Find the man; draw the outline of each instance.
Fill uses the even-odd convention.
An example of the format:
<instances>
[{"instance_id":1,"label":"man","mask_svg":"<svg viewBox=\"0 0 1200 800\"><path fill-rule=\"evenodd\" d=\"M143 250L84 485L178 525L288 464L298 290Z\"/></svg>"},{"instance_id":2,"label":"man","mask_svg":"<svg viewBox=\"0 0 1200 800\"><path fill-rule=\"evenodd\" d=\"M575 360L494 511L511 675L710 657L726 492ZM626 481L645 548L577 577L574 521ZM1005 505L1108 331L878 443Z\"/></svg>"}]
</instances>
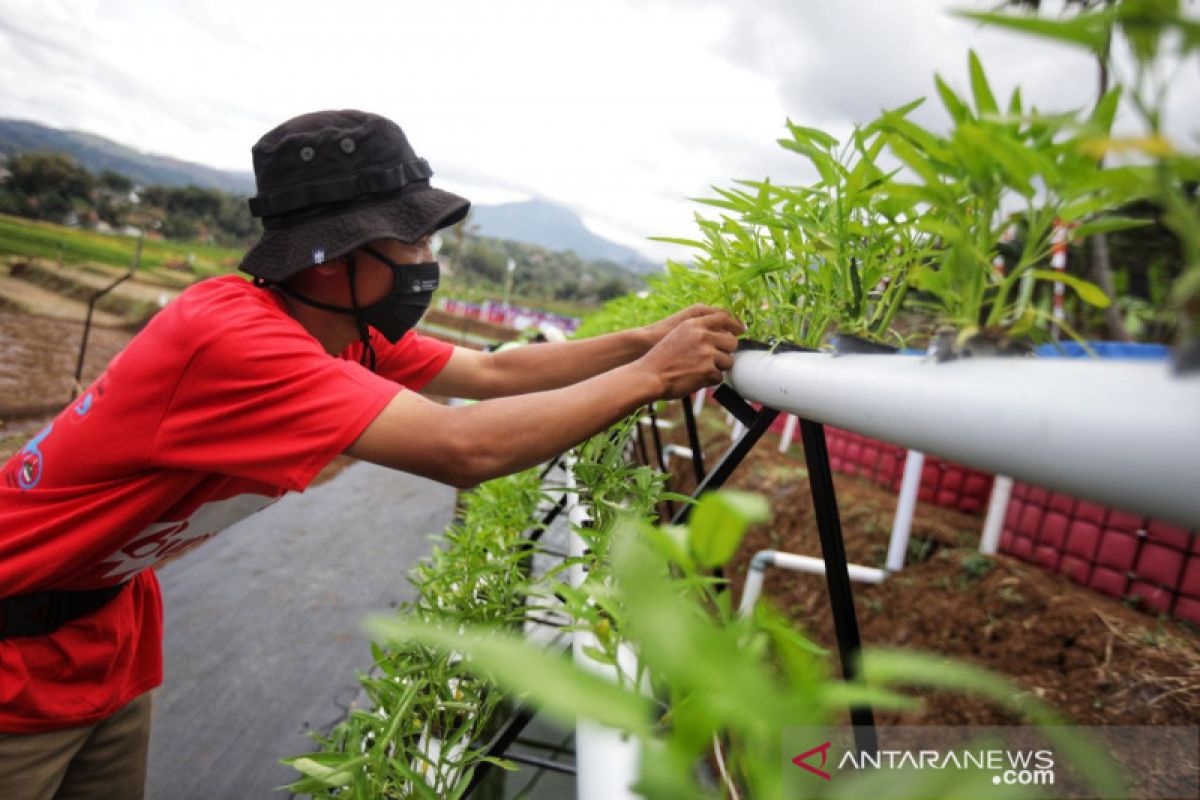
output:
<instances>
[{"instance_id":1,"label":"man","mask_svg":"<svg viewBox=\"0 0 1200 800\"><path fill-rule=\"evenodd\" d=\"M258 195L249 202L265 232L240 265L255 281L227 276L200 282L162 311L87 390L0 469L0 798L140 797L143 791L152 689L162 681L161 600L152 565L195 546L289 491L301 491L334 456L343 453L461 487L533 466L588 438L653 399L679 397L720 380L743 326L718 309L694 307L649 327L576 342L551 343L488 354L452 347L412 332L438 284L438 268L429 250L429 235L466 217L468 201L430 186L431 171L395 124L371 113L335 110L296 117L268 133L252 148ZM418 390L487 401L449 408L420 397Z\"/></svg>"}]
</instances>

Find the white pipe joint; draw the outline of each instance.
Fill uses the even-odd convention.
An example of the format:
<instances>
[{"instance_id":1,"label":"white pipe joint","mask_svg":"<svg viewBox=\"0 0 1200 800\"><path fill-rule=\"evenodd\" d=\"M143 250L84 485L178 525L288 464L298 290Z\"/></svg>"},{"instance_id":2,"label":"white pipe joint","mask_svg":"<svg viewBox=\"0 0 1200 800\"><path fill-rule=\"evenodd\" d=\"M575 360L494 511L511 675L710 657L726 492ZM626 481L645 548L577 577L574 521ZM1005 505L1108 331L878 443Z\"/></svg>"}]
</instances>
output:
<instances>
[{"instance_id":1,"label":"white pipe joint","mask_svg":"<svg viewBox=\"0 0 1200 800\"><path fill-rule=\"evenodd\" d=\"M761 593L766 570L771 567L797 572L819 575L826 575L826 562L819 558L771 550L764 550L756 553L751 560L739 607L739 613L744 616L750 614ZM857 582L875 584L882 583L887 573L881 569L854 564L848 564L848 571L850 579Z\"/></svg>"}]
</instances>

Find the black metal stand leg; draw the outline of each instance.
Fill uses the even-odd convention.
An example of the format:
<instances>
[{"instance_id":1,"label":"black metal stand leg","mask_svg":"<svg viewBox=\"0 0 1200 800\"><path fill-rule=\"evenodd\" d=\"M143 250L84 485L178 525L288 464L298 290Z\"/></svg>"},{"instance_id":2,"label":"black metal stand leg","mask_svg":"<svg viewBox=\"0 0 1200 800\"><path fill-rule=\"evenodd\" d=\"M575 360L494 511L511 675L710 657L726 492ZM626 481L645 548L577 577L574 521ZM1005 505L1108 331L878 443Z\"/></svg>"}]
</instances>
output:
<instances>
[{"instance_id":1,"label":"black metal stand leg","mask_svg":"<svg viewBox=\"0 0 1200 800\"><path fill-rule=\"evenodd\" d=\"M716 398L732 413L747 426L747 430L739 440L735 441L713 469L700 482L691 495L695 499L705 492L720 488L768 429L778 415L777 410L764 407L756 411L727 386L723 385L717 389ZM676 513L672 520L672 524L680 525L685 524L690 516L692 504L687 504Z\"/></svg>"},{"instance_id":2,"label":"black metal stand leg","mask_svg":"<svg viewBox=\"0 0 1200 800\"><path fill-rule=\"evenodd\" d=\"M538 542L552 522L562 513L566 506L567 495L564 493L554 507L551 508L541 522L527 533L525 537L529 542Z\"/></svg>"},{"instance_id":3,"label":"black metal stand leg","mask_svg":"<svg viewBox=\"0 0 1200 800\"><path fill-rule=\"evenodd\" d=\"M816 516L842 671L847 680L855 679L857 671L856 661L861 645L837 503L823 425L801 418L800 426ZM873 714L871 707L852 707L849 712L854 726L856 745L860 751L876 751L877 743Z\"/></svg>"},{"instance_id":4,"label":"black metal stand leg","mask_svg":"<svg viewBox=\"0 0 1200 800\"><path fill-rule=\"evenodd\" d=\"M657 416L652 403L647 408L651 431L651 437L655 447L659 471L665 476L666 488L670 489L670 477L667 469L666 460L661 437L658 429ZM674 503L669 499L664 501L668 519L673 518L675 514Z\"/></svg>"},{"instance_id":5,"label":"black metal stand leg","mask_svg":"<svg viewBox=\"0 0 1200 800\"><path fill-rule=\"evenodd\" d=\"M692 462L697 484L701 483L705 476L705 470L703 456L703 450L699 435L695 416L692 409L691 398L687 397L682 400L683 412L690 448L692 452Z\"/></svg>"},{"instance_id":6,"label":"black metal stand leg","mask_svg":"<svg viewBox=\"0 0 1200 800\"><path fill-rule=\"evenodd\" d=\"M529 723L535 714L534 708L523 704L517 707L501 728L487 745L486 754L490 757L504 757L507 750ZM477 766L466 789L461 796L468 797L480 785L494 765L486 761L482 761Z\"/></svg>"},{"instance_id":7,"label":"black metal stand leg","mask_svg":"<svg viewBox=\"0 0 1200 800\"><path fill-rule=\"evenodd\" d=\"M559 465L563 457L561 454L550 461L547 464L539 474L539 483L541 483L553 469Z\"/></svg>"}]
</instances>

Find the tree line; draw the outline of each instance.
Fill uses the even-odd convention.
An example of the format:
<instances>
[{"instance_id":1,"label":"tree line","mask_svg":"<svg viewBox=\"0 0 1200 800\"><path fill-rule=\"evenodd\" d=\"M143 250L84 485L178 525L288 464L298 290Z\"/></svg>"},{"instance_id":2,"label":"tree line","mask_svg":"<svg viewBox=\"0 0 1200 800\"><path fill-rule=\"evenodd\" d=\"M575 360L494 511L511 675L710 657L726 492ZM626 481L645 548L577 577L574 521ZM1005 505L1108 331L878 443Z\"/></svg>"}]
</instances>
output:
<instances>
[{"instance_id":1,"label":"tree line","mask_svg":"<svg viewBox=\"0 0 1200 800\"><path fill-rule=\"evenodd\" d=\"M33 152L10 156L4 166L8 174L0 187L0 213L101 230L125 231L134 228L175 240L194 241L231 247L246 246L253 242L262 230L259 223L251 216L245 199L214 189L191 185L182 187L157 185L139 186L126 176L110 170L93 174L65 154Z\"/></svg>"},{"instance_id":2,"label":"tree line","mask_svg":"<svg viewBox=\"0 0 1200 800\"><path fill-rule=\"evenodd\" d=\"M261 223L250 215L246 198L215 189L196 186L138 185L126 176L107 169L94 174L63 153L30 152L9 157L0 176L0 213L116 233L140 232L182 242L196 242L231 247L249 247L261 233ZM448 267L449 281L463 287L503 292L507 286L514 296L586 303L601 303L640 287L641 281L612 262L584 260L572 252L553 251L539 246L476 236L469 219L442 235L442 260ZM510 276L507 265L510 259L515 263Z\"/></svg>"}]
</instances>

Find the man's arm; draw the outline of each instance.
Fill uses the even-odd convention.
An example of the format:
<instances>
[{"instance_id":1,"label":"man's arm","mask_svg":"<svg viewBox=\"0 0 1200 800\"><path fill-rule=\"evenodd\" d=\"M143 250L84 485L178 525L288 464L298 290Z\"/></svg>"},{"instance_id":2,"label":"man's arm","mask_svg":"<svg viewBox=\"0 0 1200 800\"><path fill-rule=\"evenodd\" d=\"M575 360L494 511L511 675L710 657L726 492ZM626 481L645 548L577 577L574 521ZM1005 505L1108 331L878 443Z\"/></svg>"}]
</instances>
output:
<instances>
[{"instance_id":1,"label":"man's arm","mask_svg":"<svg viewBox=\"0 0 1200 800\"><path fill-rule=\"evenodd\" d=\"M693 306L649 326L586 339L567 342L550 342L489 353L457 348L439 374L425 386L425 390L434 394L472 399L487 399L548 390L571 385L629 363L643 356L668 334L685 321L719 313L718 309L702 306Z\"/></svg>"},{"instance_id":2,"label":"man's arm","mask_svg":"<svg viewBox=\"0 0 1200 800\"><path fill-rule=\"evenodd\" d=\"M433 403L412 392L400 392L346 452L353 456L463 488L542 463L601 431L654 399L683 397L701 387L721 382L723 371L731 367L737 336L743 326L722 311L684 321L640 359L565 388L492 400L469 406L451 407Z\"/></svg>"}]
</instances>

